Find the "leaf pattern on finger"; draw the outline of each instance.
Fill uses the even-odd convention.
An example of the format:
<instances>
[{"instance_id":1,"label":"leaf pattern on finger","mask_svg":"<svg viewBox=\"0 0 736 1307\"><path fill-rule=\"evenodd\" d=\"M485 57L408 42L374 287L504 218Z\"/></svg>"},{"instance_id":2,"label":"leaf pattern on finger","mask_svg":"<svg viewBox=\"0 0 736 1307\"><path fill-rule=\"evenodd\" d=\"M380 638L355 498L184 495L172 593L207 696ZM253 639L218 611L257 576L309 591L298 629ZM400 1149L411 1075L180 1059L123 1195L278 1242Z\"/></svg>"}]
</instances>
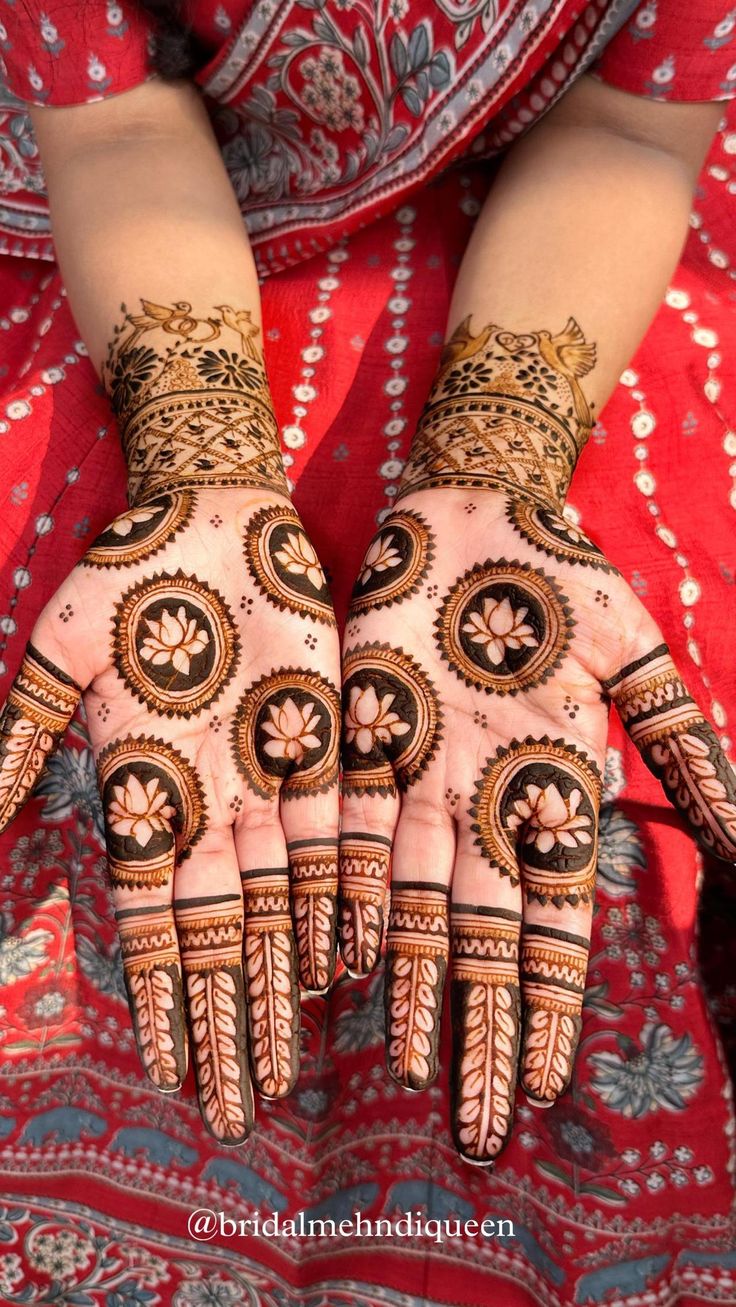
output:
<instances>
[{"instance_id":1,"label":"leaf pattern on finger","mask_svg":"<svg viewBox=\"0 0 736 1307\"><path fill-rule=\"evenodd\" d=\"M179 938L189 1016L193 1055L201 1113L208 1130L217 1139L231 1144L243 1142L252 1127L253 1101L247 1066L245 992L242 968L242 909L240 899L229 895L175 901L174 907Z\"/></svg>"},{"instance_id":2,"label":"leaf pattern on finger","mask_svg":"<svg viewBox=\"0 0 736 1307\"><path fill-rule=\"evenodd\" d=\"M703 848L724 860L736 861L736 777L721 749L714 731L688 692L677 671L666 644L660 644L646 655L628 664L615 676L602 683L617 708L626 730L648 767L661 782L673 805L684 815Z\"/></svg>"},{"instance_id":3,"label":"leaf pattern on finger","mask_svg":"<svg viewBox=\"0 0 736 1307\"><path fill-rule=\"evenodd\" d=\"M454 1139L459 1150L470 1160L481 1163L493 1162L508 1140L512 1124L520 1032L520 996L518 980L518 940L521 915L509 910L483 909L457 903L452 909L452 960L451 1001L454 1038L452 1082L452 1116Z\"/></svg>"},{"instance_id":4,"label":"leaf pattern on finger","mask_svg":"<svg viewBox=\"0 0 736 1307\"><path fill-rule=\"evenodd\" d=\"M338 884L337 839L313 840L306 839L289 842L288 847L293 909L300 979L306 989L315 992L324 992L332 981L335 960L336 912Z\"/></svg>"},{"instance_id":5,"label":"leaf pattern on finger","mask_svg":"<svg viewBox=\"0 0 736 1307\"><path fill-rule=\"evenodd\" d=\"M405 1087L416 1090L423 1089L435 1079L438 1071L438 1046L442 995L449 953L449 938L447 914L447 889L429 883L405 882L393 889L388 929L385 996L386 1016L386 1065L392 1077Z\"/></svg>"},{"instance_id":6,"label":"leaf pattern on finger","mask_svg":"<svg viewBox=\"0 0 736 1307\"><path fill-rule=\"evenodd\" d=\"M553 1102L566 1089L571 1077L575 1053L582 1028L582 1008L588 960L589 940L581 936L539 923L524 926L522 939L521 972L525 1011L521 1076L524 1089L531 1097L542 1102Z\"/></svg>"},{"instance_id":7,"label":"leaf pattern on finger","mask_svg":"<svg viewBox=\"0 0 736 1307\"><path fill-rule=\"evenodd\" d=\"M391 840L384 836L353 832L343 832L340 839L339 896L339 920L341 951L346 968L354 974L366 975L374 968L380 952L383 927L384 904L391 857Z\"/></svg>"},{"instance_id":8,"label":"leaf pattern on finger","mask_svg":"<svg viewBox=\"0 0 736 1307\"><path fill-rule=\"evenodd\" d=\"M245 945L244 960L251 1062L255 1084L260 1093L269 1098L282 1097L292 1089L298 1073L299 1009L295 947L290 911L288 867L242 873L245 921Z\"/></svg>"},{"instance_id":9,"label":"leaf pattern on finger","mask_svg":"<svg viewBox=\"0 0 736 1307\"><path fill-rule=\"evenodd\" d=\"M8 826L32 792L49 756L58 745L78 705L82 689L67 675L29 644L20 668L11 687L0 720L0 830Z\"/></svg>"},{"instance_id":10,"label":"leaf pattern on finger","mask_svg":"<svg viewBox=\"0 0 736 1307\"><path fill-rule=\"evenodd\" d=\"M178 1088L187 1073L187 1041L178 943L171 908L163 906L118 909L116 916L120 937L123 968L139 1054L144 1069L151 1080L160 1089Z\"/></svg>"}]
</instances>

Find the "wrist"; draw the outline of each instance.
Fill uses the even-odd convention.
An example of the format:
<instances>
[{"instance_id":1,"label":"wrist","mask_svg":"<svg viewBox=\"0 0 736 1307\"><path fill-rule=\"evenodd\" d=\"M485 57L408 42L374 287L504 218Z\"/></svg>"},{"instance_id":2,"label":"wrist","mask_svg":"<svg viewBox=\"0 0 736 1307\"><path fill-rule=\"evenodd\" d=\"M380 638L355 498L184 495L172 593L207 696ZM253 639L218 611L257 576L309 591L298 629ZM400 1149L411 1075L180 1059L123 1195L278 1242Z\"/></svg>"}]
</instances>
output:
<instances>
[{"instance_id":1,"label":"wrist","mask_svg":"<svg viewBox=\"0 0 736 1307\"><path fill-rule=\"evenodd\" d=\"M490 323L477 336L470 333L468 316L445 345L435 381L422 414L401 481L398 498L419 489L447 486L501 490L560 511L581 450L589 435L594 419L579 382L595 364L595 352L572 317L557 337L546 331L515 334Z\"/></svg>"},{"instance_id":2,"label":"wrist","mask_svg":"<svg viewBox=\"0 0 736 1307\"><path fill-rule=\"evenodd\" d=\"M132 507L166 492L198 488L263 487L282 495L288 494L276 421L263 359L254 342L259 330L248 311L236 311L226 306L214 309L207 317L193 317L189 304L181 303L168 307L141 300L142 314L127 313L114 333L102 373L119 424L128 473L129 501Z\"/></svg>"}]
</instances>

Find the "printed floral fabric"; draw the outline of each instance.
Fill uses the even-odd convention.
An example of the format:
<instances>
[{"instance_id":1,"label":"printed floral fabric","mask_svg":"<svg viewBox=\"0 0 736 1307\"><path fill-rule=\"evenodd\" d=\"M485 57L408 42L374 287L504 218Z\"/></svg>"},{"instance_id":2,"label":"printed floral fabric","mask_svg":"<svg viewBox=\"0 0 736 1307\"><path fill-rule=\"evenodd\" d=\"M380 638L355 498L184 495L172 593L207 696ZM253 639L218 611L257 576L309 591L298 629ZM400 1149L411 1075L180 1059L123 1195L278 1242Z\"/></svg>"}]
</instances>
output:
<instances>
[{"instance_id":1,"label":"printed floral fabric","mask_svg":"<svg viewBox=\"0 0 736 1307\"><path fill-rule=\"evenodd\" d=\"M218 1148L201 1124L191 1082L178 1095L159 1095L143 1080L134 1048L105 873L100 807L85 722L78 717L23 815L0 840L0 1300L128 1307L428 1307L499 1302L508 1307L662 1303L677 1307L736 1301L733 1213L734 1116L724 1051L735 1047L733 956L736 910L732 870L708 867L613 719L605 779L597 902L581 1049L573 1089L549 1112L534 1111L519 1093L514 1138L492 1173L461 1163L448 1135L448 1031L441 1047L441 1079L425 1094L403 1094L383 1069L382 974L355 983L340 970L330 997L304 1001L302 1077L287 1100L258 1103L257 1129L241 1149ZM735 118L732 112L701 175L687 247L655 321L595 428L574 482L568 514L599 541L660 622L694 693L729 747L736 715L731 651L736 643L736 329ZM485 167L476 164L453 172L370 228L267 280L263 291L267 357L296 503L330 577L340 617L377 517L392 504L408 443L436 366L455 269L489 181ZM0 697L6 692L36 615L99 530L125 503L123 465L116 429L74 328L55 267L8 256L0 261ZM432 1217L510 1217L516 1235L499 1239L224 1237L197 1244L185 1233L188 1213L204 1206L243 1220L253 1212L375 1218L418 1208ZM696 931L698 886L702 877L701 929Z\"/></svg>"},{"instance_id":2,"label":"printed floral fabric","mask_svg":"<svg viewBox=\"0 0 736 1307\"><path fill-rule=\"evenodd\" d=\"M465 156L493 156L530 127L585 69L635 94L676 99L727 99L736 93L736 10L726 11L722 0L702 0L691 15L688 0L588 0L419 0L200 0L190 6L195 30L212 57L195 77L206 97L223 155L264 275L309 256L396 207L449 164ZM0 49L5 69L5 88L0 87L0 251L52 260L53 252L43 178L25 104L54 105L90 102L128 89L151 75L148 53L149 26L135 5L111 0L25 0L0 0Z\"/></svg>"}]
</instances>

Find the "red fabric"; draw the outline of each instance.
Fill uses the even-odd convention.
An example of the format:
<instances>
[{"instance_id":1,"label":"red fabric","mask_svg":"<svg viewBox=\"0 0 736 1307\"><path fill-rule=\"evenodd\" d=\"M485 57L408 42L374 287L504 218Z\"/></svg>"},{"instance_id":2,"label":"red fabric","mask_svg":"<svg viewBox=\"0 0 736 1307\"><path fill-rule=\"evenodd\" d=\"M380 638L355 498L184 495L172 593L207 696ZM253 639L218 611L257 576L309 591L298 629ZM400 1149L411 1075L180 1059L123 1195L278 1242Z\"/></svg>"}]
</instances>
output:
<instances>
[{"instance_id":1,"label":"red fabric","mask_svg":"<svg viewBox=\"0 0 736 1307\"><path fill-rule=\"evenodd\" d=\"M448 1138L448 1021L438 1084L424 1095L402 1094L383 1071L381 977L354 983L341 973L329 999L305 1002L301 1080L287 1101L258 1104L258 1128L243 1149L222 1150L203 1132L191 1083L166 1098L148 1088L138 1067L124 998L105 874L94 777L84 722L78 717L32 803L0 841L0 1184L8 1206L0 1211L0 1301L56 1301L104 1307L427 1307L501 1302L506 1307L665 1302L671 1307L736 1301L733 1213L734 1122L729 1082L713 1014L730 1044L736 1044L732 971L736 902L731 875L706 868L700 939L695 931L700 856L613 719L603 807L599 886L583 1037L572 1091L550 1112L534 1112L519 1094L515 1137L492 1174L460 1163ZM570 504L659 620L694 694L729 748L736 703L729 651L736 645L736 364L735 116L732 109L700 179L690 237L664 304L595 429L574 483ZM291 262L263 286L267 360L297 505L330 574L340 616L376 516L390 506L410 437L435 368L454 274L488 183L487 168L474 163L401 198L394 212L309 259L309 227L267 266ZM0 699L5 694L37 614L99 530L124 504L124 470L115 428L71 319L49 247L38 231L22 237L6 217L41 210L12 205L31 147L12 104L0 121L7 247L30 256L0 258ZM282 1203L286 1217L325 1201L334 1216L386 1217L402 1200L450 1214L507 1216L518 1228L515 1239L341 1238L217 1238L199 1245L186 1235L188 1212L206 1206L239 1220ZM218 128L234 142L243 119ZM624 28L609 52L633 39Z\"/></svg>"},{"instance_id":2,"label":"red fabric","mask_svg":"<svg viewBox=\"0 0 736 1307\"><path fill-rule=\"evenodd\" d=\"M383 7L366 0L349 4L336 0L264 0L256 6L248 0L202 0L190 7L195 29L213 56L197 74L263 275L297 262L396 208L439 170L466 155L485 156L496 153L529 128L588 64L600 76L635 93L680 99L725 99L735 93L732 15L721 0L701 2L694 24L679 0L639 5L635 18L614 36L634 7L633 0L549 0L475 0L471 6L451 0L387 0ZM53 259L53 249L40 161L19 100L49 106L90 102L128 89L151 75L147 54L148 28L134 5L88 0L80 8L74 0L27 0L1 9L5 38L0 34L8 92L0 92L0 132L8 141L0 183L0 251Z\"/></svg>"}]
</instances>

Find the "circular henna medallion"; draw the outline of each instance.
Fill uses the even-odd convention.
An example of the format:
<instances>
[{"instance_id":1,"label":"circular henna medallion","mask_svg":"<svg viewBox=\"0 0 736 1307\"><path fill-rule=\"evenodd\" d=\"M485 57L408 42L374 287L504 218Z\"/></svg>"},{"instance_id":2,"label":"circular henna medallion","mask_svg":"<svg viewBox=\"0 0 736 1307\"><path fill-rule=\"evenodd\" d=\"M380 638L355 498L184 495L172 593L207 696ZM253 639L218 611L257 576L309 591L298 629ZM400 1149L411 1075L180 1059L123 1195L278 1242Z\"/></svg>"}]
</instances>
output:
<instances>
[{"instance_id":1,"label":"circular henna medallion","mask_svg":"<svg viewBox=\"0 0 736 1307\"><path fill-rule=\"evenodd\" d=\"M250 788L266 799L280 793L287 798L324 791L337 780L339 745L339 696L334 686L316 673L308 670L286 668L265 676L251 686L242 697L237 708L231 738L235 761Z\"/></svg>"},{"instance_id":2,"label":"circular henna medallion","mask_svg":"<svg viewBox=\"0 0 736 1307\"><path fill-rule=\"evenodd\" d=\"M424 519L416 512L407 510L393 513L374 538L366 554L351 599L351 617L373 608L381 608L400 601L411 593L417 592L429 569L433 556L433 538Z\"/></svg>"},{"instance_id":3,"label":"circular henna medallion","mask_svg":"<svg viewBox=\"0 0 736 1307\"><path fill-rule=\"evenodd\" d=\"M131 888L149 888L165 884L173 873L175 833L179 835L181 843L180 859L186 857L205 829L206 812L202 787L196 771L176 749L160 740L149 737L129 738L111 743L99 756L97 769L105 822L107 851L111 878L114 884Z\"/></svg>"},{"instance_id":4,"label":"circular henna medallion","mask_svg":"<svg viewBox=\"0 0 736 1307\"><path fill-rule=\"evenodd\" d=\"M82 560L83 566L98 567L127 567L151 556L162 548L187 525L191 518L195 504L195 497L191 490L162 495L121 515L96 538Z\"/></svg>"},{"instance_id":5,"label":"circular henna medallion","mask_svg":"<svg viewBox=\"0 0 736 1307\"><path fill-rule=\"evenodd\" d=\"M269 601L281 610L289 609L304 617L311 617L333 627L335 623L328 587L321 565L297 515L292 508L284 505L263 508L248 522L245 535L245 554L250 572L259 588Z\"/></svg>"},{"instance_id":6,"label":"circular henna medallion","mask_svg":"<svg viewBox=\"0 0 736 1307\"><path fill-rule=\"evenodd\" d=\"M553 579L526 563L499 561L478 565L464 574L444 599L436 623L436 639L443 658L457 675L468 684L489 693L514 694L538 685L547 679L561 663L568 648L570 632L574 624L564 596Z\"/></svg>"},{"instance_id":7,"label":"circular henna medallion","mask_svg":"<svg viewBox=\"0 0 736 1307\"><path fill-rule=\"evenodd\" d=\"M576 526L554 510L526 500L510 499L507 503L506 516L519 534L539 551L560 561L587 566L614 575L619 575L618 571L607 559L597 546Z\"/></svg>"},{"instance_id":8,"label":"circular henna medallion","mask_svg":"<svg viewBox=\"0 0 736 1307\"><path fill-rule=\"evenodd\" d=\"M402 651L383 644L369 643L347 652L344 661L343 709L343 737L344 785L346 792L391 794L395 789L394 776L402 790L414 783L432 760L441 736L441 715L436 690L420 666Z\"/></svg>"},{"instance_id":9,"label":"circular henna medallion","mask_svg":"<svg viewBox=\"0 0 736 1307\"><path fill-rule=\"evenodd\" d=\"M195 578L178 571L172 575L163 573L136 584L123 597L114 617L113 657L116 668L128 687L149 710L168 715L189 717L214 702L234 673L239 651L239 638L230 610L220 595Z\"/></svg>"},{"instance_id":10,"label":"circular henna medallion","mask_svg":"<svg viewBox=\"0 0 736 1307\"><path fill-rule=\"evenodd\" d=\"M596 870L598 813L601 790L601 776L598 767L586 754L561 740L527 738L522 742L513 740L508 747L499 747L495 757L490 758L477 784L470 811L477 843L495 869L518 885L521 862L524 890L529 901L551 902L558 907L592 898Z\"/></svg>"}]
</instances>

